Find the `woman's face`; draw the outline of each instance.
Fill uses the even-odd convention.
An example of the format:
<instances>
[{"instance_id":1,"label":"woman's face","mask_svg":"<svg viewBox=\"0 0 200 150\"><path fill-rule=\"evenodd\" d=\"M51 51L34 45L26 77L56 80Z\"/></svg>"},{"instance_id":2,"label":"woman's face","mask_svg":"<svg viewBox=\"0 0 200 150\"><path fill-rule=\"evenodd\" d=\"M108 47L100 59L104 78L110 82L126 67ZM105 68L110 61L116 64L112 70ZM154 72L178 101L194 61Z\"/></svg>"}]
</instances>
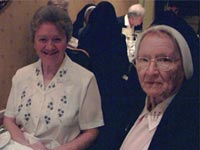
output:
<instances>
[{"instance_id":1,"label":"woman's face","mask_svg":"<svg viewBox=\"0 0 200 150\"><path fill-rule=\"evenodd\" d=\"M65 34L65 33L59 31L56 26L52 23L47 22L40 25L38 29L36 30L35 34L34 43L34 47L38 55L44 64L61 64L64 58L65 54L65 50L67 47L67 40Z\"/></svg>"},{"instance_id":2,"label":"woman's face","mask_svg":"<svg viewBox=\"0 0 200 150\"><path fill-rule=\"evenodd\" d=\"M166 98L174 94L180 87L184 78L184 73L180 53L178 49L168 35L161 33L159 35L154 33L148 33L141 42L140 47L138 53L138 57L144 57L152 60L153 59L163 57L169 57L177 60L176 62L175 60L171 66L171 69L167 71L163 71L157 68L157 64L155 61L151 61L148 66L147 68L138 68L136 63L136 67L138 74L140 83L143 89L148 96L159 97Z\"/></svg>"}]
</instances>

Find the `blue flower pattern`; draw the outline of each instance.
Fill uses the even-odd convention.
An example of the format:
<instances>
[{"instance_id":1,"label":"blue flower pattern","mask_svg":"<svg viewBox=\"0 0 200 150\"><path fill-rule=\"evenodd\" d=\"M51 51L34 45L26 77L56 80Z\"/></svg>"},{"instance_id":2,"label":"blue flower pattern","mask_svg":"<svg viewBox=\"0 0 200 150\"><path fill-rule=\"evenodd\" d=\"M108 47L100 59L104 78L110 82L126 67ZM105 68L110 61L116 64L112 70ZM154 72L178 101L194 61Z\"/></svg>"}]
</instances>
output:
<instances>
[{"instance_id":1,"label":"blue flower pattern","mask_svg":"<svg viewBox=\"0 0 200 150\"><path fill-rule=\"evenodd\" d=\"M64 112L65 111L59 108L58 111L58 116L61 118L63 116Z\"/></svg>"},{"instance_id":2,"label":"blue flower pattern","mask_svg":"<svg viewBox=\"0 0 200 150\"><path fill-rule=\"evenodd\" d=\"M24 116L24 121L27 122L29 121L31 116L30 109L32 103L32 99L28 96L27 91L28 90L23 90L21 94L21 103L18 107L18 112L20 112L23 108L25 109ZM55 107L53 102L56 102L52 99L47 105L47 109L46 113L43 118L45 123L46 123L47 129L49 124L50 126L52 120L51 115L52 113L56 113L52 110L54 110L54 106ZM65 94L60 98L60 102L57 108L57 114L60 121L62 122L61 118L63 117L65 112L63 107L65 107L64 105L68 104L67 103L67 95ZM61 78L63 78L66 74L67 73L66 69L60 69L58 73L58 77ZM52 82L48 85L47 90L48 90L56 88L56 83L54 82ZM36 84L38 88L43 88L43 84L41 80L38 80ZM36 68L35 71L36 77L39 77L41 74L41 70L38 68Z\"/></svg>"},{"instance_id":3,"label":"blue flower pattern","mask_svg":"<svg viewBox=\"0 0 200 150\"><path fill-rule=\"evenodd\" d=\"M59 76L62 77L68 72L64 69L63 69L59 71Z\"/></svg>"},{"instance_id":4,"label":"blue flower pattern","mask_svg":"<svg viewBox=\"0 0 200 150\"><path fill-rule=\"evenodd\" d=\"M21 93L21 99L20 100L21 102L18 107L18 113L21 112L22 108L23 109L25 110L24 115L24 121L27 122L28 122L31 116L30 111L30 107L32 103L32 99L30 98L27 99L27 91L25 87L25 91L24 89Z\"/></svg>"},{"instance_id":5,"label":"blue flower pattern","mask_svg":"<svg viewBox=\"0 0 200 150\"><path fill-rule=\"evenodd\" d=\"M50 123L51 119L48 115L45 115L44 118L46 124L48 125Z\"/></svg>"}]
</instances>

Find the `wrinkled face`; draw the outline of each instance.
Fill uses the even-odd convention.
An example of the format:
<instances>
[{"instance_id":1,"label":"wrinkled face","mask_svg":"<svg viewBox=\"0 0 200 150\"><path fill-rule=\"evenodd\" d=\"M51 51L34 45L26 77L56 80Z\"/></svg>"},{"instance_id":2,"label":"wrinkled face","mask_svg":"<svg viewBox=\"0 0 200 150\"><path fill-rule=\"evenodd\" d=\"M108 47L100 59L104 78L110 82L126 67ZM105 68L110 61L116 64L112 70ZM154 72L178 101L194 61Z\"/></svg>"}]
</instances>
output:
<instances>
[{"instance_id":1,"label":"wrinkled face","mask_svg":"<svg viewBox=\"0 0 200 150\"><path fill-rule=\"evenodd\" d=\"M51 23L44 23L40 25L35 34L34 41L34 47L38 55L43 63L54 64L61 64L64 58L65 50L67 47L67 41L66 37L64 33L59 31L55 25Z\"/></svg>"},{"instance_id":2,"label":"wrinkled face","mask_svg":"<svg viewBox=\"0 0 200 150\"><path fill-rule=\"evenodd\" d=\"M182 84L184 77L184 73L180 53L177 47L170 38L169 36L163 33L160 33L160 35L154 33L148 33L141 42L140 47L138 53L138 57L144 57L149 59L153 59L161 57L168 57L178 60L174 62L173 63L171 69L167 71L163 71L158 69L157 67L157 63L155 61L151 61L146 69L142 69L136 66L137 71L139 78L140 83L143 89L148 96L159 97L166 98L174 94L179 89Z\"/></svg>"}]
</instances>

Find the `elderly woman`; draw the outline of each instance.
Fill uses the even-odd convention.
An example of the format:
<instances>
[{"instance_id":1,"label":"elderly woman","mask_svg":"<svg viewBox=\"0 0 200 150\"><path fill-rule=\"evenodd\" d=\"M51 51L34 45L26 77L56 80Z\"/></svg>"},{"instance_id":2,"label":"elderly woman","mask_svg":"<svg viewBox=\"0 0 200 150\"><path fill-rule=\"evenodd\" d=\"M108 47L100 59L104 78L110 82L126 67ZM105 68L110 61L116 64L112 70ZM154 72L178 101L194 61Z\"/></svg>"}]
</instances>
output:
<instances>
[{"instance_id":1,"label":"elderly woman","mask_svg":"<svg viewBox=\"0 0 200 150\"><path fill-rule=\"evenodd\" d=\"M189 95L186 90L185 86L188 86L187 80L191 78L193 74L193 65L189 47L182 35L174 29L168 26L162 25L154 26L145 31L138 40L136 46L136 58L134 62L138 75L140 83L146 95L145 106L139 117L135 117L134 123L131 129L121 145L121 150L174 150L195 150L199 149L199 112L198 110L199 106L198 99Z\"/></svg>"},{"instance_id":2,"label":"elderly woman","mask_svg":"<svg viewBox=\"0 0 200 150\"><path fill-rule=\"evenodd\" d=\"M96 80L93 74L77 64L71 61L69 57L65 54L65 50L70 39L72 30L72 24L70 19L64 11L55 6L46 6L39 9L35 14L31 22L31 30L33 39L34 47L40 59L35 63L18 70L13 78L11 91L9 97L5 114L4 123L5 126L11 135L13 142L30 147L35 150L44 150L48 149L53 150L83 150L88 148L98 135L98 128L104 124L102 114L100 97L97 85Z\"/></svg>"}]
</instances>

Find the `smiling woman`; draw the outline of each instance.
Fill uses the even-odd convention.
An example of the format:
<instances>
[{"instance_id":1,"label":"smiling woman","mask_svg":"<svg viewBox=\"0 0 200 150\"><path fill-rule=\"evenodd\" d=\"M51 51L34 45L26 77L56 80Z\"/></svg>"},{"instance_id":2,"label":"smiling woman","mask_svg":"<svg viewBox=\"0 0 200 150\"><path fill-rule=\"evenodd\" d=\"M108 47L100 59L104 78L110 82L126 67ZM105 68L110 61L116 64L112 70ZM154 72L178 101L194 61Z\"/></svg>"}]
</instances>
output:
<instances>
[{"instance_id":1,"label":"smiling woman","mask_svg":"<svg viewBox=\"0 0 200 150\"><path fill-rule=\"evenodd\" d=\"M67 13L64 12L61 8L54 6L45 6L38 9L31 21L31 28L34 47L39 57L38 61L22 68L17 71L12 80L12 87L5 112L4 121L4 125L11 134L12 140L16 142L29 147L35 150L39 150L78 149L87 149L96 138L98 134L98 128L104 124L102 114L100 96L94 74L75 63L64 53L71 35L72 29L72 23Z\"/></svg>"}]
</instances>

